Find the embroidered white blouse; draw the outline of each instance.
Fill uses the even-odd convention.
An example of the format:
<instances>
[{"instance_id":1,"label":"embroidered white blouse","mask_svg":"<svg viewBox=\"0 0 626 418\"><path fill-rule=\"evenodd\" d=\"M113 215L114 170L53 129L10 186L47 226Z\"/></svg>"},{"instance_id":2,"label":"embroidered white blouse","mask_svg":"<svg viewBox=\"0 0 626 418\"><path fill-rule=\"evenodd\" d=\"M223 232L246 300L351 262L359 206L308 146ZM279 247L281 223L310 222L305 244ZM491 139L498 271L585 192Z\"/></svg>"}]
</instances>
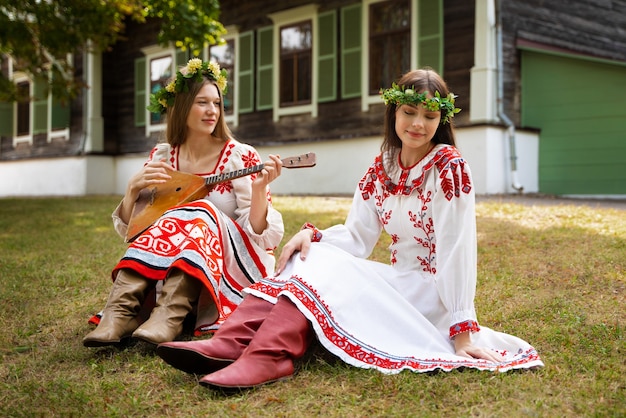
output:
<instances>
[{"instance_id":1,"label":"embroidered white blouse","mask_svg":"<svg viewBox=\"0 0 626 418\"><path fill-rule=\"evenodd\" d=\"M402 272L415 271L435 282L440 298L450 315L450 336L466 331L478 331L478 327L474 305L477 269L476 240L475 199L469 167L454 147L439 144L425 158L412 167L401 167L394 172L388 174L383 167L396 166L389 161L385 164L379 155L360 182L349 214L344 224L337 225L322 231L322 242L334 245L360 258L367 258L371 253L383 229L392 239L389 249L391 266ZM395 163L399 163L399 153L385 158L397 159Z\"/></svg>"},{"instance_id":2,"label":"embroidered white blouse","mask_svg":"<svg viewBox=\"0 0 626 418\"><path fill-rule=\"evenodd\" d=\"M257 174L252 174L217 184L209 193L206 198L225 214L234 220L241 226L252 241L262 248L273 251L279 244L284 234L284 227L281 214L271 205L271 194L268 186L267 195L269 205L266 219L268 227L260 234L255 233L249 222L249 217L251 201L251 184ZM262 163L258 152L251 146L232 139L225 143L217 165L212 172L194 174L206 177L213 175L230 172L249 167ZM174 170L178 170L179 147L173 147L166 143L160 143L153 148L146 163L153 160L164 160L170 164ZM121 202L112 214L114 228L120 236L125 237L127 228L127 224L119 217Z\"/></svg>"}]
</instances>

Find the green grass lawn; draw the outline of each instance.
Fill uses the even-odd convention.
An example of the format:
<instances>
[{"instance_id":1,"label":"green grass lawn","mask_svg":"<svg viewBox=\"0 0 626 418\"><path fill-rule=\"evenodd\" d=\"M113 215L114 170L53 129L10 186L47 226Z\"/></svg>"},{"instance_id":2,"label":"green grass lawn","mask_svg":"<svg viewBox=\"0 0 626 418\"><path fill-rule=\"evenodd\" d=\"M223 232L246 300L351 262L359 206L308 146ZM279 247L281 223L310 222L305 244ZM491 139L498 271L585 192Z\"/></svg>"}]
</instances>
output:
<instances>
[{"instance_id":1,"label":"green grass lawn","mask_svg":"<svg viewBox=\"0 0 626 418\"><path fill-rule=\"evenodd\" d=\"M110 271L127 247L112 229L110 214L120 197L16 199L0 199L0 417L122 417L323 416L340 417L435 416L458 417L481 416L531 417L626 416L626 348L624 332L626 321L626 211L563 205L529 207L511 203L487 202L477 204L479 272L476 306L481 324L524 338L536 347L547 367L533 371L494 373L469 370L428 374L406 372L391 376L347 366L317 347L305 356L294 379L229 396L198 385L197 378L164 364L148 344L137 343L120 350L116 348L86 349L80 340L92 329L86 320L103 307L111 285ZM284 215L287 239L307 220L322 228L344 221L351 199L339 198L274 196L274 204ZM380 242L371 258L387 262L387 240Z\"/></svg>"}]
</instances>

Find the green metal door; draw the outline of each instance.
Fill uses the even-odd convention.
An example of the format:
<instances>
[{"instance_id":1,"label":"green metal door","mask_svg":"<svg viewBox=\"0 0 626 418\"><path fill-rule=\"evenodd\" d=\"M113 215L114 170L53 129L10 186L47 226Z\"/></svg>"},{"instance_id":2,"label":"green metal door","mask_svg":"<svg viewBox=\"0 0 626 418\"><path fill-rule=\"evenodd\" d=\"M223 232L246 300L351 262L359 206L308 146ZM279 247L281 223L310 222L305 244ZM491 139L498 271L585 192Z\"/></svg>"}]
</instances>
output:
<instances>
[{"instance_id":1,"label":"green metal door","mask_svg":"<svg viewBox=\"0 0 626 418\"><path fill-rule=\"evenodd\" d=\"M540 128L539 151L539 192L560 195L626 195L626 66L531 51L522 51L521 123L523 127Z\"/></svg>"}]
</instances>

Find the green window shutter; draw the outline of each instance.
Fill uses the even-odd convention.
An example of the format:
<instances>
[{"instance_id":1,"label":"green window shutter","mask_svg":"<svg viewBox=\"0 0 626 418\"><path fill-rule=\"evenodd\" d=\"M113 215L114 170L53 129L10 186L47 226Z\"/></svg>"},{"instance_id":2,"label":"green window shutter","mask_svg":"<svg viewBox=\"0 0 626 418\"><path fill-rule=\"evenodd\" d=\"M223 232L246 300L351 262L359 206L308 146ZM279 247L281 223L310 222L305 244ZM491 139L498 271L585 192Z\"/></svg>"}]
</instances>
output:
<instances>
[{"instance_id":1,"label":"green window shutter","mask_svg":"<svg viewBox=\"0 0 626 418\"><path fill-rule=\"evenodd\" d=\"M51 130L60 130L64 129L69 128L70 124L70 108L69 104L64 104L57 98L53 96L52 98L51 111Z\"/></svg>"},{"instance_id":2,"label":"green window shutter","mask_svg":"<svg viewBox=\"0 0 626 418\"><path fill-rule=\"evenodd\" d=\"M174 69L174 74L179 67L183 67L184 66L188 63L189 59L188 50L183 51L183 50L177 48L175 53L174 62L175 62Z\"/></svg>"},{"instance_id":3,"label":"green window shutter","mask_svg":"<svg viewBox=\"0 0 626 418\"><path fill-rule=\"evenodd\" d=\"M0 136L12 137L14 133L13 132L13 115L14 103L10 102L0 102Z\"/></svg>"},{"instance_id":4,"label":"green window shutter","mask_svg":"<svg viewBox=\"0 0 626 418\"><path fill-rule=\"evenodd\" d=\"M361 96L361 56L362 52L361 37L361 4L341 8L341 99L357 97Z\"/></svg>"},{"instance_id":5,"label":"green window shutter","mask_svg":"<svg viewBox=\"0 0 626 418\"><path fill-rule=\"evenodd\" d=\"M337 14L335 9L331 11L319 14L318 19L318 71L319 75L318 80L318 102L324 102L333 101L337 99L337 58L336 54L337 44Z\"/></svg>"},{"instance_id":6,"label":"green window shutter","mask_svg":"<svg viewBox=\"0 0 626 418\"><path fill-rule=\"evenodd\" d=\"M135 77L134 82L135 96L134 117L135 125L136 127L145 126L146 122L146 108L148 104L147 100L148 100L146 92L146 57L135 59L134 68L135 66Z\"/></svg>"},{"instance_id":7,"label":"green window shutter","mask_svg":"<svg viewBox=\"0 0 626 418\"><path fill-rule=\"evenodd\" d=\"M417 43L417 61L418 67L430 66L442 75L443 69L443 0L418 0L418 14L417 18L418 36Z\"/></svg>"},{"instance_id":8,"label":"green window shutter","mask_svg":"<svg viewBox=\"0 0 626 418\"><path fill-rule=\"evenodd\" d=\"M47 133L48 129L48 104L47 87L48 83L47 80L37 79L34 82L33 118L33 134Z\"/></svg>"},{"instance_id":9,"label":"green window shutter","mask_svg":"<svg viewBox=\"0 0 626 418\"><path fill-rule=\"evenodd\" d=\"M251 113L254 109L254 58L253 54L254 50L253 46L254 36L253 30L239 35L238 65L237 94L239 113Z\"/></svg>"},{"instance_id":10,"label":"green window shutter","mask_svg":"<svg viewBox=\"0 0 626 418\"><path fill-rule=\"evenodd\" d=\"M269 26L258 30L257 49L257 60L258 64L257 71L257 110L271 109L273 106L273 27Z\"/></svg>"},{"instance_id":11,"label":"green window shutter","mask_svg":"<svg viewBox=\"0 0 626 418\"><path fill-rule=\"evenodd\" d=\"M69 127L70 121L70 106L62 104L59 100L53 98L52 104L51 115L51 130L59 130L64 129Z\"/></svg>"}]
</instances>

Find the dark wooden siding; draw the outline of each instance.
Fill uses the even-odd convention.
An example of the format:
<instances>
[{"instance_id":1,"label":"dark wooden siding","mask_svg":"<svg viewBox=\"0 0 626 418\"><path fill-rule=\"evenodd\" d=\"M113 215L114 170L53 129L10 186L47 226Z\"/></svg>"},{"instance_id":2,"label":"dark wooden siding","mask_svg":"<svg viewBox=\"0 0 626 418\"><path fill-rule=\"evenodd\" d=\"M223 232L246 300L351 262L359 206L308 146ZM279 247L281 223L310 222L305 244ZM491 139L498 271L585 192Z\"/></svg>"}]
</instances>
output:
<instances>
[{"instance_id":1,"label":"dark wooden siding","mask_svg":"<svg viewBox=\"0 0 626 418\"><path fill-rule=\"evenodd\" d=\"M556 1L534 0L496 0L501 9L503 36L503 44L505 111L516 124L520 124L520 90L521 86L520 53L517 47L519 42L531 42L543 47L571 53L611 60L626 62L626 3L622 0L570 0Z\"/></svg>"},{"instance_id":2,"label":"dark wooden siding","mask_svg":"<svg viewBox=\"0 0 626 418\"><path fill-rule=\"evenodd\" d=\"M139 24L135 22L127 22L125 37L107 53L103 54L103 104L102 109L104 121L104 144L105 152L111 154L118 154L139 153L149 151L159 139L158 135L146 137L145 132L145 127L136 127L134 116L135 97L134 92L134 64L136 59L143 56L140 48L155 45L160 23L156 19L143 24Z\"/></svg>"},{"instance_id":3,"label":"dark wooden siding","mask_svg":"<svg viewBox=\"0 0 626 418\"><path fill-rule=\"evenodd\" d=\"M158 20L141 25L129 20L124 38L103 55L103 85L104 153L113 155L146 152L159 140L160 134L145 137L145 128L134 126L134 103L133 84L134 60L142 56L141 48L154 45L158 28ZM240 126L233 129L235 135L243 141L256 145L292 142L307 142L332 139L342 139L383 134L383 106L371 106L369 112L362 112L360 98L319 104L317 119L307 115L284 116L275 124L271 111L258 111L239 115ZM458 126L466 124L469 113L469 72L473 63L473 34L474 4L463 0L446 0L444 21L445 41L444 74L452 91L459 95L457 105L465 110L455 118ZM279 11L309 4L306 0L259 1L255 0L246 0L239 2L222 2L222 11L220 19L224 25L236 25L241 33L273 24L267 15ZM35 146L26 150L10 150L11 145L2 141L3 159L12 153L24 157L36 156L38 152L46 152L57 155L76 153L36 142ZM319 7L320 12L359 3L353 0L334 0L321 3ZM83 135L81 129L72 128L72 142L80 144ZM80 122L83 116L73 111L73 122ZM79 110L81 101L76 100L76 106Z\"/></svg>"},{"instance_id":4,"label":"dark wooden siding","mask_svg":"<svg viewBox=\"0 0 626 418\"><path fill-rule=\"evenodd\" d=\"M361 103L359 99L339 100L318 104L318 117L313 119L310 115L282 116L278 122L273 122L271 110L240 115L239 128L233 128L233 133L241 140L256 145L286 142L309 142L323 140L383 135L383 106L374 105L366 112L361 112ZM463 0L445 0L444 25L445 34L444 75L452 91L459 95L457 106L465 110L456 117L455 125L460 126L468 123L469 115L469 96L470 70L473 65L474 25L474 3ZM271 24L271 20L259 15L258 10L269 13L310 3L306 1L257 2L247 5L224 3L222 11L222 22L226 25L237 25L240 31L253 30ZM356 3L353 1L327 1L320 7L320 11L336 9Z\"/></svg>"},{"instance_id":5,"label":"dark wooden siding","mask_svg":"<svg viewBox=\"0 0 626 418\"><path fill-rule=\"evenodd\" d=\"M505 112L518 125L520 121L520 71L518 42L524 41L605 59L626 62L626 32L622 30L626 25L626 2L614 0L565 0L560 2L540 0L496 0L502 11ZM159 139L160 133L146 138L144 127L136 127L134 123L134 60L142 56L141 48L155 44L159 22L153 21L141 25L129 20L124 38L103 55L103 84L104 154L146 153ZM255 145L302 141L314 141L376 135L382 134L382 106L372 106L368 112L361 112L360 98L318 104L318 118L312 118L308 115L284 116L275 124L271 111L258 111L239 115L240 126L233 130L238 139ZM456 104L464 110L454 119L458 128L469 124L470 84L470 72L474 64L474 1L460 0L444 0L444 76L451 90L459 96ZM82 96L71 104L71 140L48 143L36 137L33 146L23 146L13 149L11 138L0 138L0 160L80 154L84 142ZM222 1L222 13L220 19L224 25L237 25L240 32L253 31L271 24L268 14L309 4L307 0L244 0L236 2ZM319 3L319 12L336 9L361 2L354 0L331 0ZM82 58L75 59L78 73L82 75Z\"/></svg>"},{"instance_id":6,"label":"dark wooden siding","mask_svg":"<svg viewBox=\"0 0 626 418\"><path fill-rule=\"evenodd\" d=\"M50 142L47 141L47 136L44 134L33 135L33 140L32 144L22 143L15 147L13 147L13 137L0 137L0 161L5 160L12 160L80 155L83 151L84 140L83 117L83 96L82 94L70 103L70 136L69 140L63 139L55 139ZM78 53L74 55L74 64L77 77L83 78L83 58L82 54Z\"/></svg>"},{"instance_id":7,"label":"dark wooden siding","mask_svg":"<svg viewBox=\"0 0 626 418\"><path fill-rule=\"evenodd\" d=\"M444 0L444 66L443 75L451 91L458 95L456 106L463 110L454 117L454 122L457 127L469 124L470 84L470 71L474 64L474 18L475 12L474 1L458 0Z\"/></svg>"},{"instance_id":8,"label":"dark wooden siding","mask_svg":"<svg viewBox=\"0 0 626 418\"><path fill-rule=\"evenodd\" d=\"M269 111L258 111L240 115L238 128L232 128L235 136L242 141L255 145L262 145L292 142L311 142L339 138L350 138L382 134L382 114L379 108L373 107L367 112L362 112L360 99L350 99L318 104L318 118L313 118L308 114L289 116L282 116L278 122L273 122L273 113ZM236 25L241 32L258 29L273 23L266 15L280 11L310 4L310 1L285 0L281 1L248 1L242 2L222 2L221 22L226 25ZM319 12L335 9L360 2L350 1L328 1L320 3Z\"/></svg>"}]
</instances>

